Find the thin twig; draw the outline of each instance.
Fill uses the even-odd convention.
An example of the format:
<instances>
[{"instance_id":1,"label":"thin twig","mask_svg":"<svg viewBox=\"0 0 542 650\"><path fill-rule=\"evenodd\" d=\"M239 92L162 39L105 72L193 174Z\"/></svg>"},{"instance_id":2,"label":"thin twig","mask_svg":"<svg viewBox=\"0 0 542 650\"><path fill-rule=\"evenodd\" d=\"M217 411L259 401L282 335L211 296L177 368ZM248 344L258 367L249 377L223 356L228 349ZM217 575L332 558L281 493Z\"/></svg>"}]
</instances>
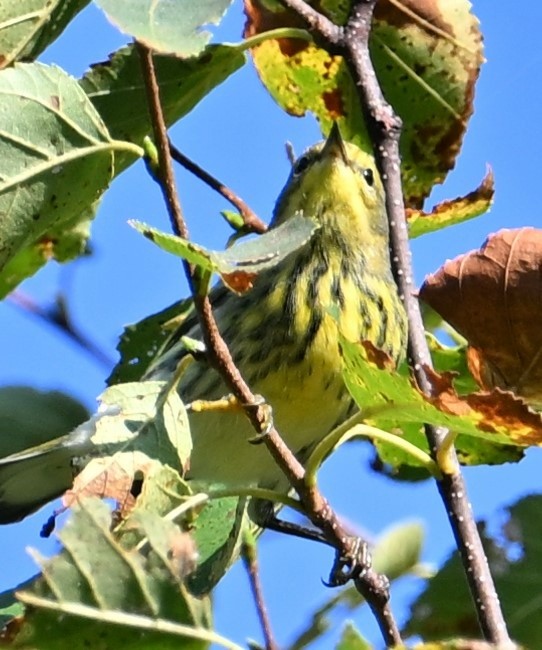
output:
<instances>
[{"instance_id":1,"label":"thin twig","mask_svg":"<svg viewBox=\"0 0 542 650\"><path fill-rule=\"evenodd\" d=\"M335 585L352 577L356 587L371 607L378 621L386 644L390 646L401 644L399 629L389 606L389 586L386 578L376 573L370 566L366 551L367 544L359 539L352 537L316 487L305 484L305 470L283 441L270 419L270 409L256 398L242 377L232 358L229 350L218 329L208 296L193 290L194 304L200 323L209 363L217 370L232 393L245 408L246 414L256 431L300 498L310 521L323 532L331 545L337 549L337 561L329 581ZM138 43L156 145L159 153L160 180L174 232L186 239L187 232L176 191L166 127L161 108L159 90L152 60L152 53L144 46ZM192 290L194 286L192 268L185 266Z\"/></svg>"},{"instance_id":2,"label":"thin twig","mask_svg":"<svg viewBox=\"0 0 542 650\"><path fill-rule=\"evenodd\" d=\"M342 29L325 16L312 7L303 0L282 0L282 3L297 13L300 17L304 19L309 26L311 30L319 34L329 43L339 43L343 37Z\"/></svg>"},{"instance_id":3,"label":"thin twig","mask_svg":"<svg viewBox=\"0 0 542 650\"><path fill-rule=\"evenodd\" d=\"M278 646L274 638L271 627L270 621L265 603L260 577L257 555L256 542L253 536L249 531L245 531L241 554L248 576L265 642L266 650L278 650Z\"/></svg>"},{"instance_id":4,"label":"thin twig","mask_svg":"<svg viewBox=\"0 0 542 650\"><path fill-rule=\"evenodd\" d=\"M190 159L178 149L170 142L170 153L172 158L230 202L239 212L243 219L245 227L248 231L261 234L267 231L267 226L256 214L237 194Z\"/></svg>"},{"instance_id":5,"label":"thin twig","mask_svg":"<svg viewBox=\"0 0 542 650\"><path fill-rule=\"evenodd\" d=\"M185 239L189 238L188 230L183 215L176 186L171 156L170 155L166 124L161 105L159 87L155 71L152 51L140 43L136 42L141 63L154 137L155 142L158 152L160 179L160 185L163 192L172 228L175 234ZM188 282L192 284L192 272L187 270Z\"/></svg>"},{"instance_id":6,"label":"thin twig","mask_svg":"<svg viewBox=\"0 0 542 650\"><path fill-rule=\"evenodd\" d=\"M331 45L341 51L353 75L374 145L375 155L383 180L386 192L386 204L390 226L390 242L393 271L408 315L409 329L409 361L419 387L426 395L431 395L433 390L423 367L432 367L431 357L425 337L423 322L418 302L412 290L413 276L401 181L399 145L402 123L382 94L369 53L368 42L376 0L359 0L353 4L349 18L344 28L330 26L327 18L321 17L302 0L283 0L284 4L294 10ZM473 515L455 452L452 448L447 463L452 472L444 475L437 483L462 559L483 634L485 639L502 647L512 646L497 594ZM426 433L434 459L446 434L445 430L426 425Z\"/></svg>"},{"instance_id":7,"label":"thin twig","mask_svg":"<svg viewBox=\"0 0 542 650\"><path fill-rule=\"evenodd\" d=\"M45 307L38 304L34 299L20 291L14 291L8 297L8 301L25 313L33 316L53 327L64 335L92 358L96 362L109 370L114 364L114 360L98 345L84 334L75 326L70 317L65 300L59 295L52 307Z\"/></svg>"}]
</instances>

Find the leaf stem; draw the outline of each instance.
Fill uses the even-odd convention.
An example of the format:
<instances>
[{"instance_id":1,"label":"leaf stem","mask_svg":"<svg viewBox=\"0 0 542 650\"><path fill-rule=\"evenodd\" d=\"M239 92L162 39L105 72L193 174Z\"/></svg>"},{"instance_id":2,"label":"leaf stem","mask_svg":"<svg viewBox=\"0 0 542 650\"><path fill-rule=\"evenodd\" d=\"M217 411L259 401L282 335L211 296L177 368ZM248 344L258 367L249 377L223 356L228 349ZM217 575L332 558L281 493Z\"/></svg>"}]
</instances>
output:
<instances>
[{"instance_id":1,"label":"leaf stem","mask_svg":"<svg viewBox=\"0 0 542 650\"><path fill-rule=\"evenodd\" d=\"M108 610L72 602L61 602L38 596L28 591L18 591L17 598L22 602L33 607L41 609L48 609L55 612L97 621L101 623L106 623L189 638L211 644L215 644L228 650L244 650L242 647L208 629L186 625L139 614L133 614L116 610Z\"/></svg>"},{"instance_id":2,"label":"leaf stem","mask_svg":"<svg viewBox=\"0 0 542 650\"><path fill-rule=\"evenodd\" d=\"M234 46L241 52L259 45L268 40L281 38L298 39L313 42L313 36L305 29L281 27L257 34L248 38L237 44Z\"/></svg>"},{"instance_id":3,"label":"leaf stem","mask_svg":"<svg viewBox=\"0 0 542 650\"><path fill-rule=\"evenodd\" d=\"M398 448L407 453L414 458L434 477L440 477L441 473L437 464L428 454L400 436L390 433L369 425L363 424L358 424L345 431L341 431L339 427L321 441L315 448L305 466L306 467L307 479L310 483L312 477L316 477L316 472L329 453L338 446L356 437L365 437L386 442Z\"/></svg>"}]
</instances>

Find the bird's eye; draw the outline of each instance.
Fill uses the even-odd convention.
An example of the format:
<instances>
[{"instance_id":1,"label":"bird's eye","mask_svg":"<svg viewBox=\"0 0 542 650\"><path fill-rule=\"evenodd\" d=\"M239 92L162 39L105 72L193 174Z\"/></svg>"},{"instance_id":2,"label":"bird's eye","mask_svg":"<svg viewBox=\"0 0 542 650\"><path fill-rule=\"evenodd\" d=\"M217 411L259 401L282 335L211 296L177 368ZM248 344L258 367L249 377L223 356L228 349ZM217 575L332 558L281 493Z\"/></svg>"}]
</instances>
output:
<instances>
[{"instance_id":1,"label":"bird's eye","mask_svg":"<svg viewBox=\"0 0 542 650\"><path fill-rule=\"evenodd\" d=\"M310 163L310 159L308 155L303 155L296 161L293 168L293 172L294 176L298 176L307 169Z\"/></svg>"},{"instance_id":2,"label":"bird's eye","mask_svg":"<svg viewBox=\"0 0 542 650\"><path fill-rule=\"evenodd\" d=\"M365 168L363 171L363 175L368 185L372 187L374 184L374 174L372 169L370 168Z\"/></svg>"}]
</instances>

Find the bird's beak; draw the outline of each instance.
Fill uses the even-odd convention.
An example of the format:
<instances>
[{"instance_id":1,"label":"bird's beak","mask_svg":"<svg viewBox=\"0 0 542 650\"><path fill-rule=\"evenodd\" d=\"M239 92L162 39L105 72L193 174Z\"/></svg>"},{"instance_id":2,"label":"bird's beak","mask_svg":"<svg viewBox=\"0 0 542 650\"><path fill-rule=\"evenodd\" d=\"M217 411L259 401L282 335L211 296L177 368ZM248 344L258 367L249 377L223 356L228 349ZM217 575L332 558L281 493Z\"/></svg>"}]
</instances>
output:
<instances>
[{"instance_id":1,"label":"bird's beak","mask_svg":"<svg viewBox=\"0 0 542 650\"><path fill-rule=\"evenodd\" d=\"M329 156L336 158L340 157L345 164L348 164L348 158L344 140L341 135L337 122L334 122L327 139L321 152L322 157Z\"/></svg>"}]
</instances>

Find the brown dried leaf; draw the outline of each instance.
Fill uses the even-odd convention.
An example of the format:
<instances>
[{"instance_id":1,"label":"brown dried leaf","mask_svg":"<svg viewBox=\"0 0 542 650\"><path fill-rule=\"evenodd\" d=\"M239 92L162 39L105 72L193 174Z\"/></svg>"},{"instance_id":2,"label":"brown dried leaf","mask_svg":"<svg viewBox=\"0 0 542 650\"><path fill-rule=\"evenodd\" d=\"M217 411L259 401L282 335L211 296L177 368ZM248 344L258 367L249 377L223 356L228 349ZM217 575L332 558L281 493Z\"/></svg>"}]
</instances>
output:
<instances>
[{"instance_id":1,"label":"brown dried leaf","mask_svg":"<svg viewBox=\"0 0 542 650\"><path fill-rule=\"evenodd\" d=\"M95 496L102 498L112 498L117 502L120 513L124 518L132 510L135 504L135 498L131 491L134 479L141 475L146 476L159 464L141 452L134 452L120 452L111 457L99 458L92 459L78 476L74 479L73 487L64 494L62 501L64 508L69 508L82 497Z\"/></svg>"},{"instance_id":2,"label":"brown dried leaf","mask_svg":"<svg viewBox=\"0 0 542 650\"><path fill-rule=\"evenodd\" d=\"M198 553L194 538L191 534L179 531L175 534L171 534L168 538L167 542L170 548L169 558L170 562L170 567L172 571L179 579L183 580L196 569L197 565Z\"/></svg>"},{"instance_id":3,"label":"brown dried leaf","mask_svg":"<svg viewBox=\"0 0 542 650\"><path fill-rule=\"evenodd\" d=\"M371 341L365 340L361 341L361 343L366 352L368 361L375 364L380 369L387 369L391 371L396 369L395 361L385 352L376 347Z\"/></svg>"},{"instance_id":4,"label":"brown dried leaf","mask_svg":"<svg viewBox=\"0 0 542 650\"><path fill-rule=\"evenodd\" d=\"M12 618L5 623L0 631L0 645L7 647L15 647L14 644L16 637L20 634L24 627L26 621L24 616L20 615Z\"/></svg>"},{"instance_id":5,"label":"brown dried leaf","mask_svg":"<svg viewBox=\"0 0 542 650\"><path fill-rule=\"evenodd\" d=\"M496 387L512 391L534 404L542 404L542 286L542 230L526 227L520 229L502 230L490 236L480 250L474 251L446 263L434 274L427 277L420 291L420 297L467 339L472 349L469 358L471 372L485 389Z\"/></svg>"},{"instance_id":6,"label":"brown dried leaf","mask_svg":"<svg viewBox=\"0 0 542 650\"><path fill-rule=\"evenodd\" d=\"M247 292L253 288L254 282L257 276L257 273L253 273L242 271L237 271L230 273L222 273L221 277L224 283L230 290L239 295L241 295Z\"/></svg>"}]
</instances>

